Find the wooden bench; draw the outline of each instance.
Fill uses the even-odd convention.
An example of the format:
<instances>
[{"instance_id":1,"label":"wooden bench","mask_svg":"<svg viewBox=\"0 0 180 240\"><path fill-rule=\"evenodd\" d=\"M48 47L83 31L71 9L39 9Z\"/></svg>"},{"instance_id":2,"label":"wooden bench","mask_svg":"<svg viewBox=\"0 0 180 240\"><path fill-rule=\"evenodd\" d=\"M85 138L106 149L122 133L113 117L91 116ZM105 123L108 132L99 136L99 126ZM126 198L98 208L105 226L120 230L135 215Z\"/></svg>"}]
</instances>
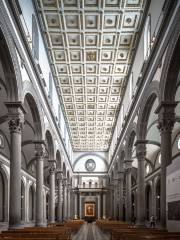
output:
<instances>
[{"instance_id":1,"label":"wooden bench","mask_svg":"<svg viewBox=\"0 0 180 240\"><path fill-rule=\"evenodd\" d=\"M47 239L53 239L67 240L71 239L71 231L70 229L65 227L61 228L44 228L36 227L38 228L32 227L28 228L20 229L16 229L5 231L3 231L0 235L1 238L5 239L14 238L12 239L22 238L26 238L24 239L31 238L37 238L42 239L40 238Z\"/></svg>"},{"instance_id":2,"label":"wooden bench","mask_svg":"<svg viewBox=\"0 0 180 240\"><path fill-rule=\"evenodd\" d=\"M151 240L149 239L156 240L180 240L180 233L170 233L166 230L157 229L143 228L132 228L131 226L124 222L124 223L116 221L100 220L99 219L96 223L103 231L107 231L111 233L111 240Z\"/></svg>"},{"instance_id":3,"label":"wooden bench","mask_svg":"<svg viewBox=\"0 0 180 240\"><path fill-rule=\"evenodd\" d=\"M72 231L78 231L84 222L85 221L79 220L72 220L62 223L56 223L48 225L48 227L28 227L21 229L14 229L6 231L3 231L0 235L0 239L7 240L19 240L26 239L26 240L30 239L37 240L35 239L42 240L48 239L57 240L70 240Z\"/></svg>"}]
</instances>

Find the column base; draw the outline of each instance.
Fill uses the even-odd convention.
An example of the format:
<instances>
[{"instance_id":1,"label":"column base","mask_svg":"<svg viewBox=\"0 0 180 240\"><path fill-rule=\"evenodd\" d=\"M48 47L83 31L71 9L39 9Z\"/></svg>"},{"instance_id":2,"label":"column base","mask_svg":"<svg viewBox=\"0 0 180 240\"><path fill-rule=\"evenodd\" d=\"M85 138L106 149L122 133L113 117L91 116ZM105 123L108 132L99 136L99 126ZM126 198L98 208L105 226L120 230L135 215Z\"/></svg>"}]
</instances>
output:
<instances>
[{"instance_id":1,"label":"column base","mask_svg":"<svg viewBox=\"0 0 180 240\"><path fill-rule=\"evenodd\" d=\"M61 219L57 219L57 221L58 223L62 223L63 219L62 221L62 217Z\"/></svg>"},{"instance_id":2,"label":"column base","mask_svg":"<svg viewBox=\"0 0 180 240\"><path fill-rule=\"evenodd\" d=\"M137 222L135 225L136 228L146 228L145 222Z\"/></svg>"},{"instance_id":3,"label":"column base","mask_svg":"<svg viewBox=\"0 0 180 240\"><path fill-rule=\"evenodd\" d=\"M45 223L35 223L35 227L47 227L47 224Z\"/></svg>"},{"instance_id":4,"label":"column base","mask_svg":"<svg viewBox=\"0 0 180 240\"><path fill-rule=\"evenodd\" d=\"M23 224L19 223L21 224L17 224L9 225L8 229L10 230L11 229L19 229L23 228Z\"/></svg>"},{"instance_id":5,"label":"column base","mask_svg":"<svg viewBox=\"0 0 180 240\"><path fill-rule=\"evenodd\" d=\"M54 224L55 222L55 220L51 220L53 221L49 221L48 224Z\"/></svg>"},{"instance_id":6,"label":"column base","mask_svg":"<svg viewBox=\"0 0 180 240\"><path fill-rule=\"evenodd\" d=\"M160 224L160 229L167 229L167 228L166 224Z\"/></svg>"}]
</instances>

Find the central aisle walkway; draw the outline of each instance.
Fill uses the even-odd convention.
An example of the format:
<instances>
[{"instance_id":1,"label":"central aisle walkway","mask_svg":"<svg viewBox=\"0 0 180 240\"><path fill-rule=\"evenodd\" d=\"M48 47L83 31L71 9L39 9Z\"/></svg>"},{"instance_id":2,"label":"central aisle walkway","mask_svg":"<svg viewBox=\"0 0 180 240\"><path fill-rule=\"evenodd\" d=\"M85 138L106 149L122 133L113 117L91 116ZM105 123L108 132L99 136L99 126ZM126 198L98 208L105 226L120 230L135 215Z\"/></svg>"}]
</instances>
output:
<instances>
[{"instance_id":1,"label":"central aisle walkway","mask_svg":"<svg viewBox=\"0 0 180 240\"><path fill-rule=\"evenodd\" d=\"M97 227L95 223L85 223L80 229L77 234L75 234L72 238L72 240L110 240L110 236L109 235L104 233Z\"/></svg>"}]
</instances>

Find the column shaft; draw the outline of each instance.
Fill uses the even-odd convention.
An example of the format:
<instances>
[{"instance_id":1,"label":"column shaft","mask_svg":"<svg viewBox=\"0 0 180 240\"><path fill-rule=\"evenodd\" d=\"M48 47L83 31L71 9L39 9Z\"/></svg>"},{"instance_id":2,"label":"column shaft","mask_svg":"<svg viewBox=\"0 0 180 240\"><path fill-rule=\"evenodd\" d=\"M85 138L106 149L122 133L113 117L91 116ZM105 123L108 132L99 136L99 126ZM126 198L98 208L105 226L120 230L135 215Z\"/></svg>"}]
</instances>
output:
<instances>
[{"instance_id":1,"label":"column shaft","mask_svg":"<svg viewBox=\"0 0 180 240\"><path fill-rule=\"evenodd\" d=\"M113 213L114 211L113 215L114 219L117 219L117 196L118 198L117 191L117 179L115 179L114 182L114 206Z\"/></svg>"},{"instance_id":2,"label":"column shaft","mask_svg":"<svg viewBox=\"0 0 180 240\"><path fill-rule=\"evenodd\" d=\"M132 206L131 191L131 170L130 168L126 170L126 220L127 222L131 222Z\"/></svg>"},{"instance_id":3,"label":"column shaft","mask_svg":"<svg viewBox=\"0 0 180 240\"><path fill-rule=\"evenodd\" d=\"M137 224L141 226L141 225L144 226L145 224L145 161L146 149L144 141L139 141L141 140L137 141L136 151L138 162L138 178L137 183L138 181L137 192Z\"/></svg>"},{"instance_id":4,"label":"column shaft","mask_svg":"<svg viewBox=\"0 0 180 240\"><path fill-rule=\"evenodd\" d=\"M166 228L166 212L167 214L166 205L166 168L171 160L172 156L171 141L171 132L167 131L162 131L161 134L161 171L160 190L160 214L161 226L162 228Z\"/></svg>"},{"instance_id":5,"label":"column shaft","mask_svg":"<svg viewBox=\"0 0 180 240\"><path fill-rule=\"evenodd\" d=\"M42 144L42 143L35 142L36 158L36 226L43 226L45 225L43 217L43 185L44 173L43 169L44 163L43 165L44 159L44 147Z\"/></svg>"},{"instance_id":6,"label":"column shaft","mask_svg":"<svg viewBox=\"0 0 180 240\"><path fill-rule=\"evenodd\" d=\"M22 130L24 123L24 114L26 113L23 107L21 102L6 102L5 104L8 110L9 123L10 137L10 142L11 146L10 151L10 186L9 207L9 228L17 228L20 226L21 222L21 138Z\"/></svg>"},{"instance_id":7,"label":"column shaft","mask_svg":"<svg viewBox=\"0 0 180 240\"><path fill-rule=\"evenodd\" d=\"M119 189L119 220L123 221L123 205L124 201L123 194L123 184L124 174L125 173L121 172L119 174L119 183L118 181Z\"/></svg>"},{"instance_id":8,"label":"column shaft","mask_svg":"<svg viewBox=\"0 0 180 240\"><path fill-rule=\"evenodd\" d=\"M155 179L153 179L152 182L152 197L151 201L152 203L151 210L151 214L154 216L156 216L156 199L155 184Z\"/></svg>"},{"instance_id":9,"label":"column shaft","mask_svg":"<svg viewBox=\"0 0 180 240\"><path fill-rule=\"evenodd\" d=\"M10 194L9 213L9 227L12 228L16 228L20 225L21 219L21 131L11 131L11 143L10 162ZM9 123L12 124L12 123L13 122Z\"/></svg>"},{"instance_id":10,"label":"column shaft","mask_svg":"<svg viewBox=\"0 0 180 240\"><path fill-rule=\"evenodd\" d=\"M101 195L99 195L98 198L98 219L102 218L101 217Z\"/></svg>"},{"instance_id":11,"label":"column shaft","mask_svg":"<svg viewBox=\"0 0 180 240\"><path fill-rule=\"evenodd\" d=\"M107 218L106 217L106 193L103 193L103 219Z\"/></svg>"},{"instance_id":12,"label":"column shaft","mask_svg":"<svg viewBox=\"0 0 180 240\"><path fill-rule=\"evenodd\" d=\"M71 216L71 203L70 205L71 196L70 185L67 190L67 195L68 193L67 198L67 216L69 220Z\"/></svg>"},{"instance_id":13,"label":"column shaft","mask_svg":"<svg viewBox=\"0 0 180 240\"><path fill-rule=\"evenodd\" d=\"M49 218L50 223L54 223L55 221L55 173L54 169L50 169L50 213L49 211L50 215L50 220Z\"/></svg>"},{"instance_id":14,"label":"column shaft","mask_svg":"<svg viewBox=\"0 0 180 240\"><path fill-rule=\"evenodd\" d=\"M177 104L177 102L162 102L158 107L154 113L158 113L158 129L160 130L161 136L161 182L160 186L161 190L160 189L161 197L160 195L161 215L161 226L162 228L166 228L166 217L167 213L166 206L166 167L171 163L172 159L172 149L171 136L175 121L175 112L174 110Z\"/></svg>"},{"instance_id":15,"label":"column shaft","mask_svg":"<svg viewBox=\"0 0 180 240\"><path fill-rule=\"evenodd\" d=\"M113 217L114 213L114 192L113 185L110 185L110 217L113 218L114 216Z\"/></svg>"},{"instance_id":16,"label":"column shaft","mask_svg":"<svg viewBox=\"0 0 180 240\"><path fill-rule=\"evenodd\" d=\"M61 222L62 220L62 180L58 180L58 221Z\"/></svg>"},{"instance_id":17,"label":"column shaft","mask_svg":"<svg viewBox=\"0 0 180 240\"><path fill-rule=\"evenodd\" d=\"M80 219L82 219L82 203L81 205L82 201L81 196L81 191L79 194L79 211Z\"/></svg>"},{"instance_id":18,"label":"column shaft","mask_svg":"<svg viewBox=\"0 0 180 240\"><path fill-rule=\"evenodd\" d=\"M63 219L67 219L67 187L65 186L63 186Z\"/></svg>"},{"instance_id":19,"label":"column shaft","mask_svg":"<svg viewBox=\"0 0 180 240\"><path fill-rule=\"evenodd\" d=\"M77 193L75 193L74 198L74 218L77 219L78 217L78 197Z\"/></svg>"},{"instance_id":20,"label":"column shaft","mask_svg":"<svg viewBox=\"0 0 180 240\"><path fill-rule=\"evenodd\" d=\"M43 222L43 203L42 205L43 199L43 161L42 157L38 157L36 163L36 194L36 226L39 226L44 225Z\"/></svg>"}]
</instances>

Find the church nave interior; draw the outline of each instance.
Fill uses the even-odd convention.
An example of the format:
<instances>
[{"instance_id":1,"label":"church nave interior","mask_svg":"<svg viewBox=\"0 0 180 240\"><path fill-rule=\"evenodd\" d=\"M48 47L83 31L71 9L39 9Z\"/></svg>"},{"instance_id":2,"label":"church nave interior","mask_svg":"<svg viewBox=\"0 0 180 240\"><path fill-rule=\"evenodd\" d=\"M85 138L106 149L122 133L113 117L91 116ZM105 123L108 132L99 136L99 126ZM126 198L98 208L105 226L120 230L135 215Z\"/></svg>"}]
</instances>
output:
<instances>
[{"instance_id":1,"label":"church nave interior","mask_svg":"<svg viewBox=\"0 0 180 240\"><path fill-rule=\"evenodd\" d=\"M81 240L148 240L173 240L180 239L180 88L180 0L0 0L0 240L35 240L40 239Z\"/></svg>"}]
</instances>

